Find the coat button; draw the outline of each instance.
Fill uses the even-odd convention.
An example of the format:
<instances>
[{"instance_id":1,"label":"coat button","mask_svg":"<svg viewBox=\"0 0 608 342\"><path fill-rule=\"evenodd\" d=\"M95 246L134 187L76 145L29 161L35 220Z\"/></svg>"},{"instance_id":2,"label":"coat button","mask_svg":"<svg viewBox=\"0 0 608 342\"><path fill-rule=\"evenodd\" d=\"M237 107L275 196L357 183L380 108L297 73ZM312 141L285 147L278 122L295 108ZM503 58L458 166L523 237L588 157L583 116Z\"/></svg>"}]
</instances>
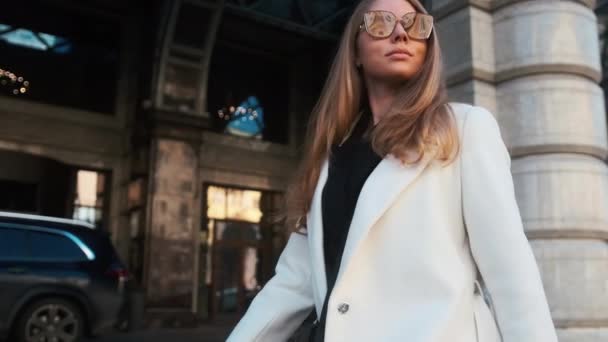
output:
<instances>
[{"instance_id":1,"label":"coat button","mask_svg":"<svg viewBox=\"0 0 608 342\"><path fill-rule=\"evenodd\" d=\"M342 314L345 314L349 309L349 304L345 303L340 303L338 307L338 311Z\"/></svg>"}]
</instances>

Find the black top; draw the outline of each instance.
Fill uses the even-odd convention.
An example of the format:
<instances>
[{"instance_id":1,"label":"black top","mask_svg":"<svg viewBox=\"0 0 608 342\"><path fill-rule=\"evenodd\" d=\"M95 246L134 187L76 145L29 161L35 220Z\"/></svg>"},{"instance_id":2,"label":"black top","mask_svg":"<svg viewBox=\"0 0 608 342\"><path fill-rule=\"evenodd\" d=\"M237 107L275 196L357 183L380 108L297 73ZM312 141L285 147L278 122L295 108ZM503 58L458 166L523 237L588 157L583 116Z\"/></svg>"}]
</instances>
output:
<instances>
[{"instance_id":1,"label":"black top","mask_svg":"<svg viewBox=\"0 0 608 342\"><path fill-rule=\"evenodd\" d=\"M365 110L362 114L351 134L342 145L333 147L328 170L328 177L322 193L323 244L327 279L327 291L321 315L318 320L318 324L311 335L311 341L316 342L324 341L325 322L327 313L328 300L336 280L345 243L359 194L366 180L378 164L383 159L373 151L369 138L366 132L372 125L372 116L369 110Z\"/></svg>"}]
</instances>

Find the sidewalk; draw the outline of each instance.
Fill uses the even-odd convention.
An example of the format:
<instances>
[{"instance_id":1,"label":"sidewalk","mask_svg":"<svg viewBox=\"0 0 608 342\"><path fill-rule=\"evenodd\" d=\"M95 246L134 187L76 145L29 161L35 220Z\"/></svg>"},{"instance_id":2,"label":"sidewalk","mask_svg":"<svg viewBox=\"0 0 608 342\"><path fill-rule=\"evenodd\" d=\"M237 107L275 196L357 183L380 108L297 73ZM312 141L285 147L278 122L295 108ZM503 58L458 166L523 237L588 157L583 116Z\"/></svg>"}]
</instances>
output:
<instances>
[{"instance_id":1,"label":"sidewalk","mask_svg":"<svg viewBox=\"0 0 608 342\"><path fill-rule=\"evenodd\" d=\"M164 328L143 330L130 333L115 333L101 336L97 338L86 340L86 342L224 342L230 329L207 326L203 326L194 328L182 328L176 329Z\"/></svg>"}]
</instances>

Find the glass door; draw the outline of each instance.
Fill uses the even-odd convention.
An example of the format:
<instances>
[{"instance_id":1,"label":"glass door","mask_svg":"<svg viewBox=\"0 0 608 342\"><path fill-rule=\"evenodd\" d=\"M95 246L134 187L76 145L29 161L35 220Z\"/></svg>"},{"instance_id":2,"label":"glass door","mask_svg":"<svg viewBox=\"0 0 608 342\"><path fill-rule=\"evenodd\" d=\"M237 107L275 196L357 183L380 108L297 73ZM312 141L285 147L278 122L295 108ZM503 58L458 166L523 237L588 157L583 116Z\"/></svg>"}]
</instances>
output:
<instances>
[{"instance_id":1,"label":"glass door","mask_svg":"<svg viewBox=\"0 0 608 342\"><path fill-rule=\"evenodd\" d=\"M208 185L206 189L205 218L201 233L201 239L199 303L199 312L206 318L228 322L239 319L263 285L273 275L276 254L274 246L276 233L280 228L274 221L272 213L276 211L274 208L281 198L281 194L272 192Z\"/></svg>"}]
</instances>

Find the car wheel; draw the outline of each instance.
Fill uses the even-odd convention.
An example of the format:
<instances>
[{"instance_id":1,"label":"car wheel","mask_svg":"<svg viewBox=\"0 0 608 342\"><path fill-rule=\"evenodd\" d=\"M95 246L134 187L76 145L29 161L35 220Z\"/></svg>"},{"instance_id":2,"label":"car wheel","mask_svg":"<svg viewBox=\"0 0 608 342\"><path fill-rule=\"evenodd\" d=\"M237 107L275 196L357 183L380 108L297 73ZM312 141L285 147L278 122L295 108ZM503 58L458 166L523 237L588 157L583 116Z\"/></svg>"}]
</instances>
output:
<instances>
[{"instance_id":1,"label":"car wheel","mask_svg":"<svg viewBox=\"0 0 608 342\"><path fill-rule=\"evenodd\" d=\"M20 317L16 333L20 342L76 342L81 341L84 330L84 316L76 305L62 298L49 298L37 301L28 306Z\"/></svg>"}]
</instances>

